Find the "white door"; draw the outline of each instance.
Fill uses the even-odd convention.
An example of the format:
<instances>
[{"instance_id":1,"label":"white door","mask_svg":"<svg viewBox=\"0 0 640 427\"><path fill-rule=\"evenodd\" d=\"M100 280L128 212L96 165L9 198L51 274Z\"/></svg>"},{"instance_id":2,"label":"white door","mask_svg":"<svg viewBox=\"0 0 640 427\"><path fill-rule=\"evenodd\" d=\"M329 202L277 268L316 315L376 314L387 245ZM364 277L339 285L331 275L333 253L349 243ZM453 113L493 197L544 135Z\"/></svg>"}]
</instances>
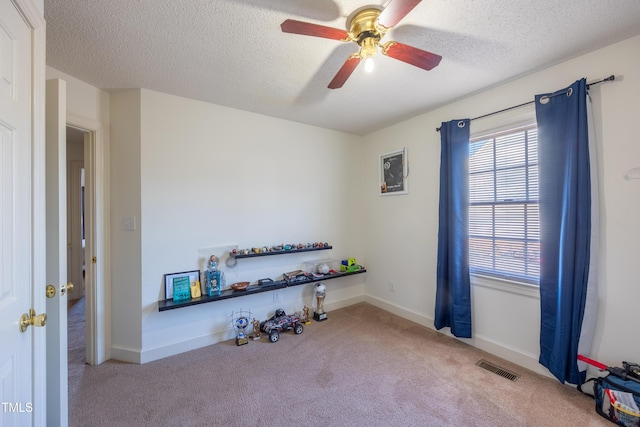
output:
<instances>
[{"instance_id":1,"label":"white door","mask_svg":"<svg viewBox=\"0 0 640 427\"><path fill-rule=\"evenodd\" d=\"M68 422L68 365L67 330L67 211L66 188L67 167L66 162L66 82L57 79L46 81L46 248L47 256L46 275L47 285L51 285L55 292L47 295L47 309L48 321L46 333L47 337L47 425L55 426L60 425L65 426Z\"/></svg>"},{"instance_id":2,"label":"white door","mask_svg":"<svg viewBox=\"0 0 640 427\"><path fill-rule=\"evenodd\" d=\"M32 304L33 274L31 261L32 245L32 162L31 59L31 30L23 20L10 0L0 0L0 225L2 232L0 243L0 365L0 426L25 426L33 424L34 398L33 386L34 336L41 332L30 326L22 333L19 328L21 315L30 311Z\"/></svg>"}]
</instances>

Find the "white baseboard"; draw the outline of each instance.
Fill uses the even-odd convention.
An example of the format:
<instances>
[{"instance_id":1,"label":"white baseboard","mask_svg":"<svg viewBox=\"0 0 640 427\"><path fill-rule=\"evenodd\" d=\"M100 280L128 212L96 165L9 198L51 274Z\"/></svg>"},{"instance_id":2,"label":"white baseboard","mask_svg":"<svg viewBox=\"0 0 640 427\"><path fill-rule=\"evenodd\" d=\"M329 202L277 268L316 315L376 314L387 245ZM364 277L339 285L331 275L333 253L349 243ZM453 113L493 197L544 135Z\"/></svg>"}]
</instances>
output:
<instances>
[{"instance_id":1,"label":"white baseboard","mask_svg":"<svg viewBox=\"0 0 640 427\"><path fill-rule=\"evenodd\" d=\"M489 338L477 334L472 340L464 339L462 341L491 354L528 369L536 373L552 378L554 378L552 374L538 362L538 356L512 347L502 343L497 342Z\"/></svg>"},{"instance_id":2,"label":"white baseboard","mask_svg":"<svg viewBox=\"0 0 640 427\"><path fill-rule=\"evenodd\" d=\"M118 346L117 345L113 346L112 344L111 349L111 359L136 364L140 364L140 349L136 349Z\"/></svg>"},{"instance_id":3,"label":"white baseboard","mask_svg":"<svg viewBox=\"0 0 640 427\"><path fill-rule=\"evenodd\" d=\"M140 363L146 363L189 351L218 343L229 339L229 329L225 329L216 332L189 339L184 341L176 342L163 346L143 350L140 355Z\"/></svg>"},{"instance_id":4,"label":"white baseboard","mask_svg":"<svg viewBox=\"0 0 640 427\"><path fill-rule=\"evenodd\" d=\"M531 354L496 341L484 336L476 334L474 338L470 339L462 339L453 336L447 328L436 332L442 333L484 351L530 370L539 374L552 378L553 377L546 368L539 364L537 355ZM428 328L435 330L434 323L434 319L385 301L369 296L365 296L364 301L377 307Z\"/></svg>"},{"instance_id":5,"label":"white baseboard","mask_svg":"<svg viewBox=\"0 0 640 427\"><path fill-rule=\"evenodd\" d=\"M143 364L164 358L229 340L229 329L224 329L213 333L187 339L183 341L175 342L165 345L142 350L118 346L111 346L111 359L137 364ZM336 310L365 301L364 294L357 296L351 296L325 304L326 311Z\"/></svg>"},{"instance_id":6,"label":"white baseboard","mask_svg":"<svg viewBox=\"0 0 640 427\"><path fill-rule=\"evenodd\" d=\"M215 344L229 339L229 330L223 330L182 341L144 350L115 346L111 346L111 359L140 364L146 363L192 350ZM538 363L537 355L527 353L505 344L477 334L471 339L461 339L452 336L447 328L436 332L450 336L479 349L545 376L552 377L550 373ZM366 302L379 308L425 327L435 330L433 325L434 319L422 314L371 296L359 295L347 297L325 304L326 311L331 311L347 307L362 302Z\"/></svg>"},{"instance_id":7,"label":"white baseboard","mask_svg":"<svg viewBox=\"0 0 640 427\"><path fill-rule=\"evenodd\" d=\"M334 301L330 303L325 304L326 311L330 311L339 309L347 307L365 301L365 295L361 295L359 296L351 297L342 299L338 301Z\"/></svg>"},{"instance_id":8,"label":"white baseboard","mask_svg":"<svg viewBox=\"0 0 640 427\"><path fill-rule=\"evenodd\" d=\"M406 319L423 326L428 327L433 329L433 320L419 313L406 309L402 307L371 296L365 296L364 301L381 309Z\"/></svg>"}]
</instances>

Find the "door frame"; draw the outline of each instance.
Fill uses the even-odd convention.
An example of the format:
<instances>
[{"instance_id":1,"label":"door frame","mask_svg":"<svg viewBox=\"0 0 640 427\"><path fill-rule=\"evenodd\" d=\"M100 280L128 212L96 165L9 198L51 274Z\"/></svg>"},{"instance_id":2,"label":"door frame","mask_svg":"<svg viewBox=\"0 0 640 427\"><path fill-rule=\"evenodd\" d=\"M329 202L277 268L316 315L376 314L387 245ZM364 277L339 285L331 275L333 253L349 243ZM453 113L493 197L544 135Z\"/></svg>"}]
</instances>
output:
<instances>
[{"instance_id":1,"label":"door frame","mask_svg":"<svg viewBox=\"0 0 640 427\"><path fill-rule=\"evenodd\" d=\"M110 333L110 293L106 285L109 281L108 274L110 261L108 256L109 252L108 224L109 220L108 191L108 156L106 131L101 122L84 118L67 112L67 126L72 127L85 132L84 148L85 166L85 205L86 265L85 270L86 362L91 365L98 365L109 359L111 346Z\"/></svg>"}]
</instances>

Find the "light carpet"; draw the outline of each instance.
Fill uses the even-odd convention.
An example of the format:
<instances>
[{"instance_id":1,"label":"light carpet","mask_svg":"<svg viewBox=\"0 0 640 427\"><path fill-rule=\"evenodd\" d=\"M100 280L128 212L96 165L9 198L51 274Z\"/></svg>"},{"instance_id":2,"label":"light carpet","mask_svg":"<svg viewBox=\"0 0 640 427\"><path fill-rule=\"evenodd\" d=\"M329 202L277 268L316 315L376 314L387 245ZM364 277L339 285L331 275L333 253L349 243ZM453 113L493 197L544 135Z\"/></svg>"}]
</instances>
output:
<instances>
[{"instance_id":1,"label":"light carpet","mask_svg":"<svg viewBox=\"0 0 640 427\"><path fill-rule=\"evenodd\" d=\"M228 341L142 365L109 361L99 366L84 365L84 350L70 348L69 383L70 426L403 426L606 426L611 425L595 413L593 400L572 388L476 349L459 341L364 303L327 313L329 320L308 324L301 335L284 332L277 343L270 343L266 337L243 346L236 346L234 341ZM515 383L475 365L479 359L485 359L520 375Z\"/></svg>"}]
</instances>

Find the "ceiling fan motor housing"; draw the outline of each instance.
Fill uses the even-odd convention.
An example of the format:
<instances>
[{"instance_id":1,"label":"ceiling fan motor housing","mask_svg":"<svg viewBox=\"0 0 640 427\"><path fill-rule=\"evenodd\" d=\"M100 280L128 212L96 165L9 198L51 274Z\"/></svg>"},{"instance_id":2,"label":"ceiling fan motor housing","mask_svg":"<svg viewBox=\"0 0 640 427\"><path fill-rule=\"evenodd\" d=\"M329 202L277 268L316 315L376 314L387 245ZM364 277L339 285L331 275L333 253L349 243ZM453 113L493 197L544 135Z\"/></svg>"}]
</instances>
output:
<instances>
[{"instance_id":1,"label":"ceiling fan motor housing","mask_svg":"<svg viewBox=\"0 0 640 427\"><path fill-rule=\"evenodd\" d=\"M365 58L375 55L380 39L383 37L386 30L377 26L377 21L380 14L381 10L374 8L366 8L356 13L348 24L349 35L360 47L360 57Z\"/></svg>"}]
</instances>

